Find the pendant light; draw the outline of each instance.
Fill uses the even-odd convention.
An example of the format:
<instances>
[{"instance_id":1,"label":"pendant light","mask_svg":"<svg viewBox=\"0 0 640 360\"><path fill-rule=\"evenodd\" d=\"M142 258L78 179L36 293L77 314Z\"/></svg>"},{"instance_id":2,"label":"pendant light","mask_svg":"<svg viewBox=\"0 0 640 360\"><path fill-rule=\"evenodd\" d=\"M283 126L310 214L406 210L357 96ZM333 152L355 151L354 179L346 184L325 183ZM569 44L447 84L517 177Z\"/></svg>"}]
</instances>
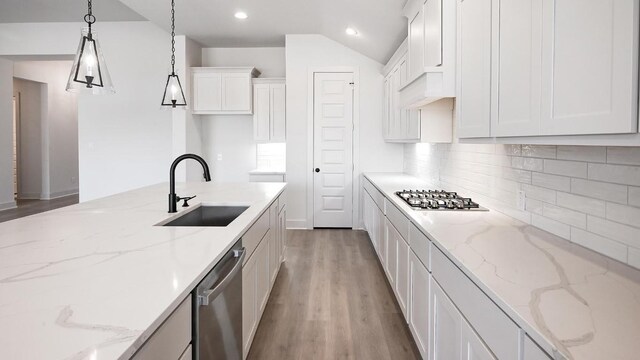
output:
<instances>
[{"instance_id":1,"label":"pendant light","mask_svg":"<svg viewBox=\"0 0 640 360\"><path fill-rule=\"evenodd\" d=\"M88 13L83 17L88 26L81 31L81 38L68 81L66 90L72 92L81 92L93 94L106 94L115 92L104 58L101 48L95 34L92 30L92 25L97 20L92 13L92 0L88 0Z\"/></svg>"},{"instance_id":2,"label":"pendant light","mask_svg":"<svg viewBox=\"0 0 640 360\"><path fill-rule=\"evenodd\" d=\"M175 109L178 106L185 106L187 105L183 90L178 76L175 72L175 0L171 0L171 5L171 73L168 75L161 106L170 106Z\"/></svg>"}]
</instances>

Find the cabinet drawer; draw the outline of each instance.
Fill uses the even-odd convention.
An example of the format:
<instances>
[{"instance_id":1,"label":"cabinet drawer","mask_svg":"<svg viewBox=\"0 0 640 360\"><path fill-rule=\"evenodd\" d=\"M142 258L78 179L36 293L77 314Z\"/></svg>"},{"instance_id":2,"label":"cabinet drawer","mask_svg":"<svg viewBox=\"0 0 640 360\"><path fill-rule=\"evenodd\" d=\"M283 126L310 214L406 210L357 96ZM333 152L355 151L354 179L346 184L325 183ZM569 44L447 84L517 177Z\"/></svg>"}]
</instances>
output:
<instances>
[{"instance_id":1,"label":"cabinet drawer","mask_svg":"<svg viewBox=\"0 0 640 360\"><path fill-rule=\"evenodd\" d=\"M434 278L496 356L500 359L519 359L520 330L517 325L449 259L437 248L433 246L432 259L432 270Z\"/></svg>"},{"instance_id":2,"label":"cabinet drawer","mask_svg":"<svg viewBox=\"0 0 640 360\"><path fill-rule=\"evenodd\" d=\"M389 220L394 226L398 231L404 240L408 242L409 236L409 228L410 222L408 218L394 205L390 201L385 199L386 204L385 205L386 212L385 214Z\"/></svg>"},{"instance_id":3,"label":"cabinet drawer","mask_svg":"<svg viewBox=\"0 0 640 360\"><path fill-rule=\"evenodd\" d=\"M364 178L363 181L363 186L368 193L369 193L376 204L378 208L384 211L384 197L377 188L374 187L368 179Z\"/></svg>"},{"instance_id":4,"label":"cabinet drawer","mask_svg":"<svg viewBox=\"0 0 640 360\"><path fill-rule=\"evenodd\" d=\"M414 224L410 224L409 233L409 243L412 250L427 269L427 270L431 271L431 242Z\"/></svg>"},{"instance_id":5,"label":"cabinet drawer","mask_svg":"<svg viewBox=\"0 0 640 360\"><path fill-rule=\"evenodd\" d=\"M243 245L246 248L246 254L243 266L251 256L262 239L269 229L270 225L270 212L268 208L260 217L247 231L242 237Z\"/></svg>"},{"instance_id":6,"label":"cabinet drawer","mask_svg":"<svg viewBox=\"0 0 640 360\"><path fill-rule=\"evenodd\" d=\"M192 308L191 295L189 295L167 319L153 334L132 358L132 360L173 360L180 359L191 341L192 335L191 331L192 315Z\"/></svg>"}]
</instances>

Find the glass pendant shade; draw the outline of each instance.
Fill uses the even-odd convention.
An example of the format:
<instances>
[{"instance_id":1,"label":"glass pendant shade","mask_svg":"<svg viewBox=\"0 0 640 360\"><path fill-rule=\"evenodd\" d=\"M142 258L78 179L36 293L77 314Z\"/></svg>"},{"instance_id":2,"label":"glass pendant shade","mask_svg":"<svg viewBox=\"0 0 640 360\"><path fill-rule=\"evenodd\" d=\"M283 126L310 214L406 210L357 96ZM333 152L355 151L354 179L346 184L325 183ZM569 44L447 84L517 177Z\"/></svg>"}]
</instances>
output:
<instances>
[{"instance_id":1,"label":"glass pendant shade","mask_svg":"<svg viewBox=\"0 0 640 360\"><path fill-rule=\"evenodd\" d=\"M67 91L94 94L111 94L116 93L112 83L100 45L96 37L96 33L88 28L82 30L80 42L74 61L66 88Z\"/></svg>"},{"instance_id":2,"label":"glass pendant shade","mask_svg":"<svg viewBox=\"0 0 640 360\"><path fill-rule=\"evenodd\" d=\"M162 106L169 106L173 108L179 106L183 107L187 105L183 90L179 79L178 75L173 72L168 75L163 97L162 102Z\"/></svg>"}]
</instances>

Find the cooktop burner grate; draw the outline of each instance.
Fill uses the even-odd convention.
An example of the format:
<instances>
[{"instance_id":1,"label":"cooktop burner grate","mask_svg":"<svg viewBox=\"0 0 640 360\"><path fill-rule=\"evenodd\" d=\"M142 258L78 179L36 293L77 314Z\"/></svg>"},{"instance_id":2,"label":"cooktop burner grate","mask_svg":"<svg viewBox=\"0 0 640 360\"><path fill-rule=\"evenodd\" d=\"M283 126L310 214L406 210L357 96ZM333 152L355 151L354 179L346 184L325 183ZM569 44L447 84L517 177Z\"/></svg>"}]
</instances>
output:
<instances>
[{"instance_id":1,"label":"cooktop burner grate","mask_svg":"<svg viewBox=\"0 0 640 360\"><path fill-rule=\"evenodd\" d=\"M419 210L457 211L488 211L470 198L466 198L459 195L455 192L450 192L442 190L404 190L396 192L396 195L403 199L405 202L413 208Z\"/></svg>"}]
</instances>

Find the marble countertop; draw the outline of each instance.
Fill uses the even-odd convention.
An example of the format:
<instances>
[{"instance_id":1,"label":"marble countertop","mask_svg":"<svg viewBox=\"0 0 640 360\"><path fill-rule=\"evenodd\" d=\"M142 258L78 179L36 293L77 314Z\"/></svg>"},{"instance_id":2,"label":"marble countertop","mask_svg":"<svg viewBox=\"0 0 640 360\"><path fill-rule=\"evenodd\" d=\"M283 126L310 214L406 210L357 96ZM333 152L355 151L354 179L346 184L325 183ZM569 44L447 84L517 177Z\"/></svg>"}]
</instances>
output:
<instances>
[{"instance_id":1,"label":"marble countertop","mask_svg":"<svg viewBox=\"0 0 640 360\"><path fill-rule=\"evenodd\" d=\"M226 228L162 227L154 225L180 215L184 209L179 206L179 213L171 216L167 213L168 184L160 184L0 224L0 359L127 359L137 350L250 226L284 189L285 183L245 183L239 184L190 183L177 185L177 194L198 196L190 202L192 208L199 204L246 205L251 206Z\"/></svg>"},{"instance_id":2,"label":"marble countertop","mask_svg":"<svg viewBox=\"0 0 640 360\"><path fill-rule=\"evenodd\" d=\"M472 280L547 352L571 359L599 360L606 359L638 359L640 352L640 272L616 261L493 210L486 212L441 212L413 210L393 193L398 190L417 187L424 188L430 186L425 182L406 174L370 173L365 175L384 195L406 215Z\"/></svg>"}]
</instances>

